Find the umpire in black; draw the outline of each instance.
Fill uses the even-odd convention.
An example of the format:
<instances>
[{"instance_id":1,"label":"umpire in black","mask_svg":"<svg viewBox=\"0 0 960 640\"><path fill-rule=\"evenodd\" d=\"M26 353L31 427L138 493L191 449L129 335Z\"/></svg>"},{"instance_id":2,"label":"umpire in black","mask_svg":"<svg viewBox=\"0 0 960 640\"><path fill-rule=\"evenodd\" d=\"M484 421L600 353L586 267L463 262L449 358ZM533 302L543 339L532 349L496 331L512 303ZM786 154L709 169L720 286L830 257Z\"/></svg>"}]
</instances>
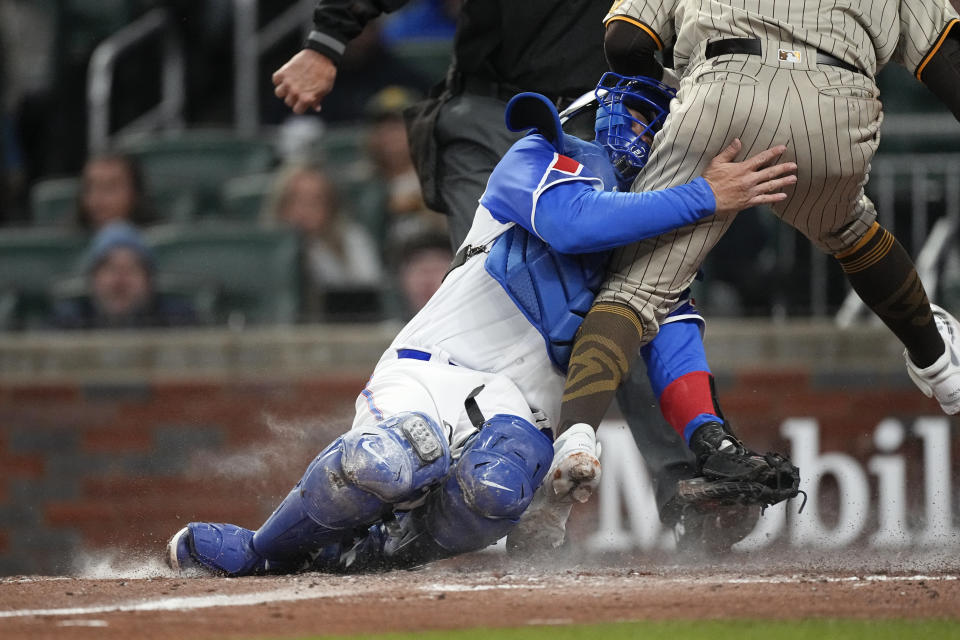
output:
<instances>
[{"instance_id":1,"label":"umpire in black","mask_svg":"<svg viewBox=\"0 0 960 640\"><path fill-rule=\"evenodd\" d=\"M463 0L458 19L451 64L444 81L432 90L429 98L406 112L411 150L427 206L448 215L450 239L454 250L460 246L472 223L477 205L492 169L520 135L508 131L504 124L504 105L514 94L525 91L541 92L561 110L579 96L593 89L608 65L604 57L602 21L609 9L610 0ZM675 499L677 481L694 476L694 458L684 443L661 417L641 366L634 366L632 377L621 386L617 398L653 477L661 521L683 533L677 542L695 549L705 540L710 548L726 548L749 531L740 517L740 532L714 530L719 518L681 509ZM272 75L276 95L297 113L321 109L323 99L334 87L338 64L349 42L358 35L369 21L404 6L409 0L318 0L313 16L314 27L301 50Z\"/></svg>"}]
</instances>

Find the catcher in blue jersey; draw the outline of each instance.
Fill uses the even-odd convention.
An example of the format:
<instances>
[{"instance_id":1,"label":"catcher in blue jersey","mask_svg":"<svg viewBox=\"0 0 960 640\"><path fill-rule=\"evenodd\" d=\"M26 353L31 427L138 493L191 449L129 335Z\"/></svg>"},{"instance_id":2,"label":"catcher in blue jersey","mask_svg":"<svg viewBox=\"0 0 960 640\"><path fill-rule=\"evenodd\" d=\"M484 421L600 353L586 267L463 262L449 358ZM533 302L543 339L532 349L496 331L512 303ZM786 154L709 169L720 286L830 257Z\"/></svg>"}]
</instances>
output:
<instances>
[{"instance_id":1,"label":"catcher in blue jersey","mask_svg":"<svg viewBox=\"0 0 960 640\"><path fill-rule=\"evenodd\" d=\"M537 94L519 94L507 105L506 122L511 131L533 130L511 148L491 175L471 229L439 291L393 340L358 397L353 425L311 461L300 481L256 531L230 524L191 522L168 542L167 559L172 568L233 576L306 570L357 571L411 566L489 546L514 530L539 490L537 513L519 529L518 548L530 541L559 544L570 503L588 498L600 477L599 453L593 429L573 427L554 442L550 426L558 414L571 343L605 273L608 250L713 215L731 215L748 206L781 200L781 189L794 181L792 163L768 166L784 149L773 148L741 163L732 163L738 142L718 156L699 179L668 190L644 193L617 192L643 166L651 139L666 114L673 90L647 78L605 78L596 94L576 107L596 110L596 143L565 134L554 106ZM724 424L710 392L700 333L702 320L690 301L679 304L644 356L667 416L680 431Z\"/></svg>"}]
</instances>

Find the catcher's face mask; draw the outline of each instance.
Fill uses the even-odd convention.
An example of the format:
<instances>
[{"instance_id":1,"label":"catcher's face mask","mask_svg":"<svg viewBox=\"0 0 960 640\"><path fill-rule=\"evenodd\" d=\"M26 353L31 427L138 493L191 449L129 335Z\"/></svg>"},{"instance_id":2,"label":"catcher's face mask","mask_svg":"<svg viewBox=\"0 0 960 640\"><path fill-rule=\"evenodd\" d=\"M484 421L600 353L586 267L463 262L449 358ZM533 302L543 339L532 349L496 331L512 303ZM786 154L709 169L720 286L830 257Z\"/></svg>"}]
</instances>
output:
<instances>
[{"instance_id":1,"label":"catcher's face mask","mask_svg":"<svg viewBox=\"0 0 960 640\"><path fill-rule=\"evenodd\" d=\"M647 162L653 137L662 127L669 110L670 101L677 94L672 88L651 78L639 76L630 77L608 72L603 75L594 93L597 104L595 123L596 142L607 149L621 188L628 188L633 179Z\"/></svg>"}]
</instances>

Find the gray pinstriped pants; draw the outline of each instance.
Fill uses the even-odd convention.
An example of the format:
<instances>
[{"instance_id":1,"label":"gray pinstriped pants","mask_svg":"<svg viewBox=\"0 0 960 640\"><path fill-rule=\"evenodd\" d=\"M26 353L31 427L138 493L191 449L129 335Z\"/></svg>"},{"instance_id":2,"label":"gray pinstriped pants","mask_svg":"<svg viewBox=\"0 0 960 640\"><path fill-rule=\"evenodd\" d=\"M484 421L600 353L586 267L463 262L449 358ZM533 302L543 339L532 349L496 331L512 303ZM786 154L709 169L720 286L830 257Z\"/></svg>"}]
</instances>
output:
<instances>
[{"instance_id":1,"label":"gray pinstriped pants","mask_svg":"<svg viewBox=\"0 0 960 640\"><path fill-rule=\"evenodd\" d=\"M798 182L788 192L788 199L774 207L777 216L807 236L824 252L837 253L857 243L877 217L873 206L863 191L872 157L878 145L882 113L875 82L866 76L832 66L784 66L758 56L724 55L689 67L663 130L656 136L649 162L633 185L633 191L655 190L683 184L700 175L713 157L737 136L744 143L738 161L780 143L789 148L780 161L796 161ZM630 245L615 252L607 281L595 302L622 302L637 310L644 327L644 343L651 341L674 300L691 284L702 262L732 221L709 217L675 231Z\"/></svg>"}]
</instances>

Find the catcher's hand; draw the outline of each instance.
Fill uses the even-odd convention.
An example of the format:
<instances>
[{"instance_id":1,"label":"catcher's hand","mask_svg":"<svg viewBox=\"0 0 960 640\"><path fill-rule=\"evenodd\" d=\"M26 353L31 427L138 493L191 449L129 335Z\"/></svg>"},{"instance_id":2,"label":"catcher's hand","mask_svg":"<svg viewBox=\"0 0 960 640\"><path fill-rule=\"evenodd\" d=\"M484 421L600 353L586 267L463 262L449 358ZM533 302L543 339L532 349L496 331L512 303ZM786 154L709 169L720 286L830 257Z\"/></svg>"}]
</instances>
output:
<instances>
[{"instance_id":1,"label":"catcher's hand","mask_svg":"<svg viewBox=\"0 0 960 640\"><path fill-rule=\"evenodd\" d=\"M580 423L572 426L557 438L554 444L554 456L545 482L552 491L552 496L563 502L586 502L599 485L601 473L601 467L599 459L601 448L596 439L596 432L590 425Z\"/></svg>"},{"instance_id":2,"label":"catcher's hand","mask_svg":"<svg viewBox=\"0 0 960 640\"><path fill-rule=\"evenodd\" d=\"M600 445L596 440L596 434L593 428L585 424L578 424L571 427L557 438L554 444L554 456L549 470L542 484L538 488L530 505L521 517L520 522L507 536L507 548L511 555L530 555L546 553L563 544L565 537L565 527L574 502L586 502L598 486L601 474L600 458Z\"/></svg>"},{"instance_id":3,"label":"catcher's hand","mask_svg":"<svg viewBox=\"0 0 960 640\"><path fill-rule=\"evenodd\" d=\"M511 556L524 557L543 555L562 545L565 539L565 526L574 503L559 501L552 489L548 489L549 478L537 490L530 505L522 515L518 524L507 535L507 551Z\"/></svg>"},{"instance_id":4,"label":"catcher's hand","mask_svg":"<svg viewBox=\"0 0 960 640\"><path fill-rule=\"evenodd\" d=\"M704 460L700 477L679 481L678 486L678 498L685 503L704 506L724 504L759 504L764 508L795 497L803 492L799 490L799 469L784 456L776 453L757 454L749 451L744 455L726 453L721 451L711 455ZM799 508L802 512L806 497L804 493L804 504Z\"/></svg>"}]
</instances>

